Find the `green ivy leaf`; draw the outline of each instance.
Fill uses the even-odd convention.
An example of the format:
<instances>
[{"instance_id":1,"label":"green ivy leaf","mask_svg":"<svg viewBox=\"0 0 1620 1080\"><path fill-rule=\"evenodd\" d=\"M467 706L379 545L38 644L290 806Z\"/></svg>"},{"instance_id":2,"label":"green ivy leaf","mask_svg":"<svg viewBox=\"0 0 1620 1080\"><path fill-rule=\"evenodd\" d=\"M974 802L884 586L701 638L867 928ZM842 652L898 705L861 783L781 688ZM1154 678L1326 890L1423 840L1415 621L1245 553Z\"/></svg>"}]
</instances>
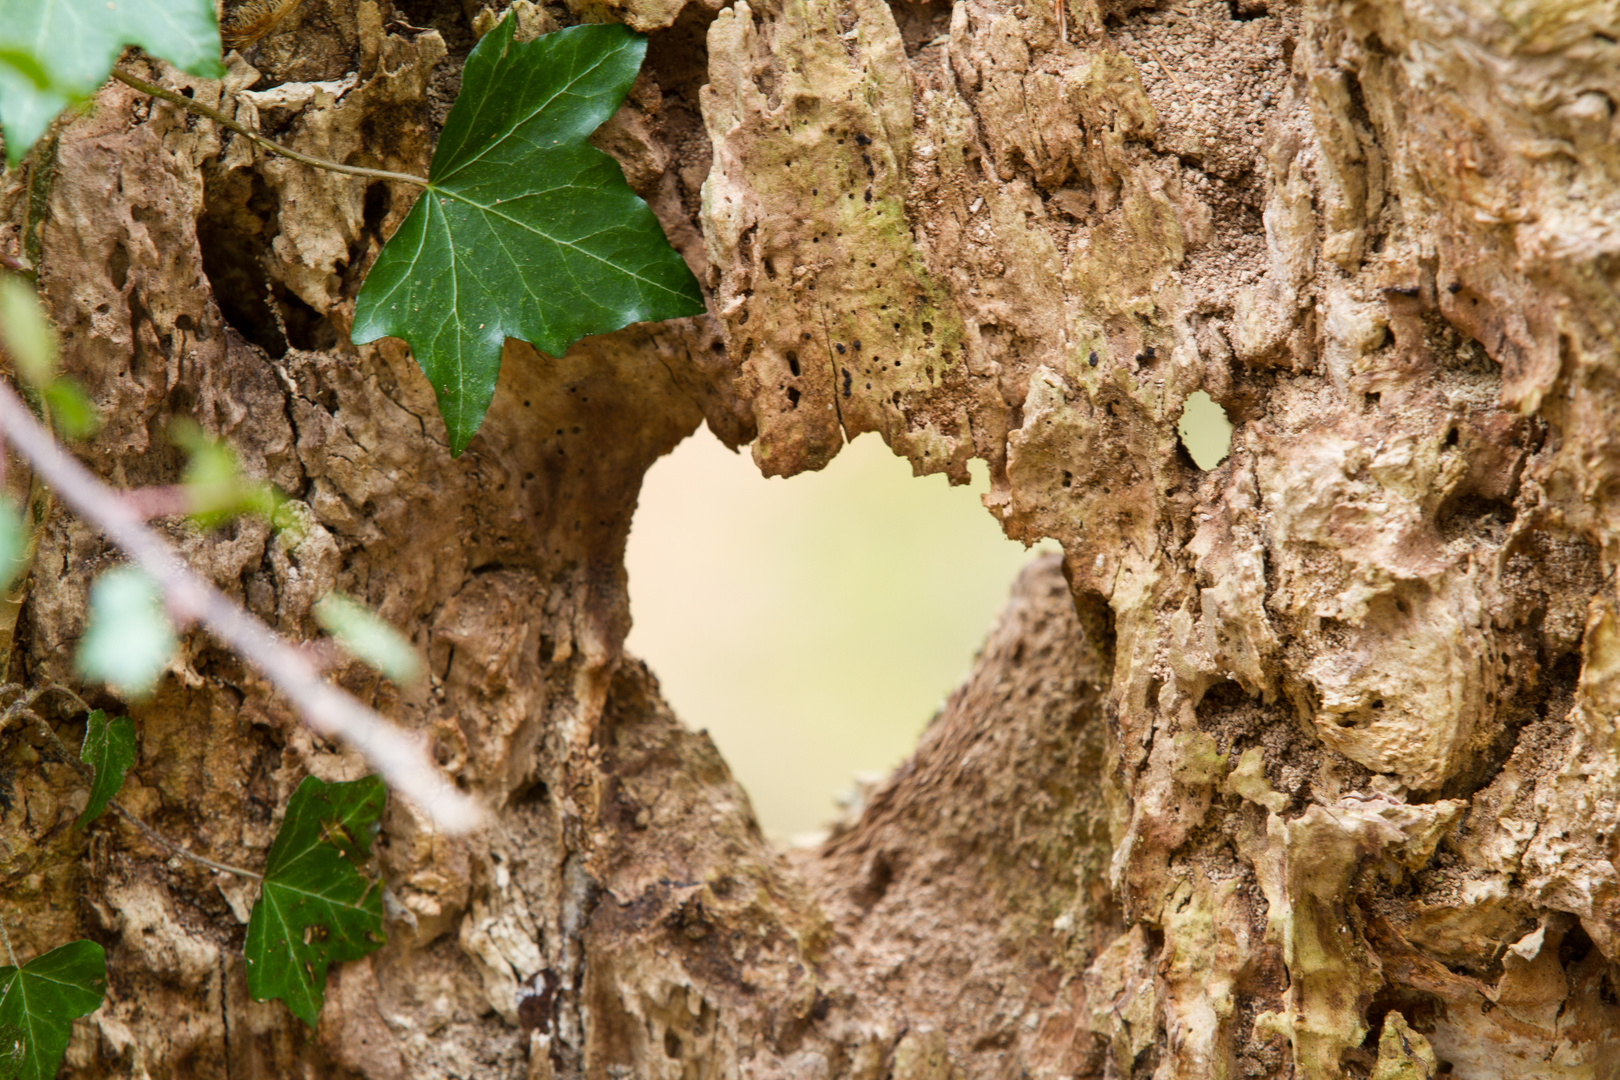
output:
<instances>
[{"instance_id":1,"label":"green ivy leaf","mask_svg":"<svg viewBox=\"0 0 1620 1080\"><path fill-rule=\"evenodd\" d=\"M0 965L0 1076L5 1076L7 1056L21 1063L14 1075L23 1080L53 1080L68 1043L73 1019L95 1011L103 1002L106 978L104 949L93 941L78 940L52 950L20 967Z\"/></svg>"},{"instance_id":2,"label":"green ivy leaf","mask_svg":"<svg viewBox=\"0 0 1620 1080\"><path fill-rule=\"evenodd\" d=\"M134 45L194 75L212 78L224 75L213 0L0 0L0 128L4 129L8 165L16 165L63 108L92 94L106 79L124 46Z\"/></svg>"},{"instance_id":3,"label":"green ivy leaf","mask_svg":"<svg viewBox=\"0 0 1620 1080\"><path fill-rule=\"evenodd\" d=\"M470 55L430 167L430 185L381 252L358 295L352 339L357 344L392 336L406 340L436 393L453 454L459 454L477 430L493 396L504 339L519 338L556 357L585 335L610 332L632 323L700 314L705 310L701 290L680 256L671 248L649 206L630 190L616 161L585 141L618 108L641 67L646 39L617 24L574 26L522 44L513 40L514 20L509 16L483 37Z\"/></svg>"},{"instance_id":4,"label":"green ivy leaf","mask_svg":"<svg viewBox=\"0 0 1620 1080\"><path fill-rule=\"evenodd\" d=\"M170 439L188 452L189 460L181 482L187 497L189 516L205 528L216 527L241 514L256 514L272 521L283 498L270 484L249 479L243 472L234 449L226 442L210 438L195 421L179 420L170 428Z\"/></svg>"},{"instance_id":5,"label":"green ivy leaf","mask_svg":"<svg viewBox=\"0 0 1620 1080\"><path fill-rule=\"evenodd\" d=\"M350 653L397 683L409 683L421 674L421 659L408 640L395 628L357 601L338 593L331 593L315 604L312 612L320 626L330 634Z\"/></svg>"},{"instance_id":6,"label":"green ivy leaf","mask_svg":"<svg viewBox=\"0 0 1620 1080\"><path fill-rule=\"evenodd\" d=\"M94 768L94 775L89 800L76 825L82 828L99 815L121 788L127 772L136 760L136 738L134 725L129 717L121 717L109 722L104 712L98 709L90 712L80 759Z\"/></svg>"},{"instance_id":7,"label":"green ivy leaf","mask_svg":"<svg viewBox=\"0 0 1620 1080\"><path fill-rule=\"evenodd\" d=\"M123 566L102 573L91 587L88 624L79 644L77 659L78 671L87 678L103 681L127 698L140 698L150 693L176 647L176 634L163 606L158 586L143 572L134 566Z\"/></svg>"},{"instance_id":8,"label":"green ivy leaf","mask_svg":"<svg viewBox=\"0 0 1620 1080\"><path fill-rule=\"evenodd\" d=\"M368 856L387 793L382 779L373 775L350 782L328 783L306 776L289 801L284 820L268 854L261 894L250 915L245 945L248 990L257 1001L279 998L313 1030L322 1005L326 972L331 963L361 958L384 943L381 891L376 880L363 876L354 865Z\"/></svg>"},{"instance_id":9,"label":"green ivy leaf","mask_svg":"<svg viewBox=\"0 0 1620 1080\"><path fill-rule=\"evenodd\" d=\"M14 1025L0 1024L0 1080L13 1080L20 1075L26 1052L26 1044L22 1029Z\"/></svg>"}]
</instances>

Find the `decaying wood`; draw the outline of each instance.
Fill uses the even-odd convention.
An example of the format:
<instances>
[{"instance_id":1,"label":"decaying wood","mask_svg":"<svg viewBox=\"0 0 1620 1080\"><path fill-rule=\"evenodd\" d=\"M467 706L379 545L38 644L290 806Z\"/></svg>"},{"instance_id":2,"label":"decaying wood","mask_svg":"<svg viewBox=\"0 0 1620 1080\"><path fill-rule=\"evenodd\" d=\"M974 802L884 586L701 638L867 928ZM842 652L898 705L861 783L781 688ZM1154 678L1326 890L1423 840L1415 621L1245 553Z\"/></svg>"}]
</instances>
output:
<instances>
[{"instance_id":1,"label":"decaying wood","mask_svg":"<svg viewBox=\"0 0 1620 1080\"><path fill-rule=\"evenodd\" d=\"M651 33L648 69L600 135L710 290L712 317L625 330L548 359L512 342L486 430L453 462L427 386L397 341L354 349L345 338L359 275L408 208L411 190L307 171L116 84L58 134L56 155L4 179L0 249L22 252L44 205L41 287L76 372L110 421L81 457L115 483L173 483L182 462L162 434L172 416L194 416L295 499L306 525L290 542L247 520L211 536L168 525L195 565L284 634L313 637L310 604L334 587L364 598L416 637L433 675L414 688L343 668L340 684L434 741L439 761L496 811L484 834L446 839L401 805L386 818L380 857L398 910L385 951L335 971L318 1034L246 996L239 948L251 892L164 857L119 821L72 830L82 789L24 737L3 745L0 883L12 936L32 952L81 935L109 946L110 998L69 1048L73 1076L624 1077L1590 1077L1620 1076L1620 595L1620 5L1434 0L960 2L616 0L515 9L529 34L581 19L615 19ZM707 737L682 729L622 642L629 621L622 553L643 472L702 422L776 476L822 467L852 435L875 431L922 474L990 464L988 506L1014 538L1056 537L1065 554L1028 570L968 679L913 756L814 852L773 850ZM506 5L307 0L210 84L146 69L310 155L420 174L470 45ZM256 865L299 778L357 775L355 756L314 739L241 663L193 635L152 701L134 708L144 749L122 799L146 820L226 863ZM43 534L11 676L65 679L103 541L58 510ZM1176 439L1184 400L1202 388L1237 422L1230 457L1201 472Z\"/></svg>"}]
</instances>

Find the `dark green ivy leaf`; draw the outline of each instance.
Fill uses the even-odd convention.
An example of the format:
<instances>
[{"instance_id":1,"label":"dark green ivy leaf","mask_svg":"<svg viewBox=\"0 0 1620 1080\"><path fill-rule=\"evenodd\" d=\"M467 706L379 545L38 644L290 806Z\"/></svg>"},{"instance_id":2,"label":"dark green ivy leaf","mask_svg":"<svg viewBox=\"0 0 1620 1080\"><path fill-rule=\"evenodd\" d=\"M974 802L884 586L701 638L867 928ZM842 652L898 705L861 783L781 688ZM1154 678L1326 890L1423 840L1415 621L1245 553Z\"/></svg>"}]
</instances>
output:
<instances>
[{"instance_id":1,"label":"dark green ivy leaf","mask_svg":"<svg viewBox=\"0 0 1620 1080\"><path fill-rule=\"evenodd\" d=\"M127 772L136 759L136 737L133 722L127 717L120 717L109 723L104 712L98 709L90 712L80 758L95 769L88 805L78 819L77 825L82 828L99 815L121 788Z\"/></svg>"},{"instance_id":2,"label":"dark green ivy leaf","mask_svg":"<svg viewBox=\"0 0 1620 1080\"><path fill-rule=\"evenodd\" d=\"M26 1051L26 1044L21 1027L0 1024L0 1080L13 1080L20 1075Z\"/></svg>"},{"instance_id":3,"label":"dark green ivy leaf","mask_svg":"<svg viewBox=\"0 0 1620 1080\"><path fill-rule=\"evenodd\" d=\"M640 70L646 38L616 24L574 26L525 43L513 41L514 21L509 15L476 45L463 68L462 90L449 114L432 161L428 187L375 261L357 300L352 340L360 344L391 335L406 340L436 393L454 454L459 454L477 430L492 399L505 338L519 338L556 357L581 337L616 330L632 323L700 314L705 308L700 288L680 256L671 248L649 206L630 190L616 161L585 141L617 109Z\"/></svg>"},{"instance_id":4,"label":"dark green ivy leaf","mask_svg":"<svg viewBox=\"0 0 1620 1080\"><path fill-rule=\"evenodd\" d=\"M16 1077L22 1080L53 1080L68 1043L73 1019L95 1011L103 1002L106 977L103 947L88 940L78 940L56 948L20 967L0 965L0 1077Z\"/></svg>"},{"instance_id":5,"label":"dark green ivy leaf","mask_svg":"<svg viewBox=\"0 0 1620 1080\"><path fill-rule=\"evenodd\" d=\"M368 856L386 797L386 787L380 777L370 776L355 781L328 783L306 776L289 801L284 820L268 854L261 894L250 915L245 945L248 990L257 1001L279 998L313 1030L322 1005L326 972L331 963L361 958L384 943L381 892L378 882L362 875L355 866Z\"/></svg>"},{"instance_id":6,"label":"dark green ivy leaf","mask_svg":"<svg viewBox=\"0 0 1620 1080\"><path fill-rule=\"evenodd\" d=\"M136 45L194 75L217 78L225 72L220 60L220 40L212 0L0 0L0 127L4 128L8 165L16 165L64 107L93 93L106 79L124 45Z\"/></svg>"}]
</instances>

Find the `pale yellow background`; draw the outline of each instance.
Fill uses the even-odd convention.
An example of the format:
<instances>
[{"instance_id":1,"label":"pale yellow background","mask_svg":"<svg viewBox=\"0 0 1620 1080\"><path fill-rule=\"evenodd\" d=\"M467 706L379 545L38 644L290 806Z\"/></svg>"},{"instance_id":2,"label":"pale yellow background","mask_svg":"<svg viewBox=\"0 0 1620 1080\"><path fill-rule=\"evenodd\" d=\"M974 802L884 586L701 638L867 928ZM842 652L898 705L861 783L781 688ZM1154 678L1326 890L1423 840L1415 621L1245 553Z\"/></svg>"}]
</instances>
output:
<instances>
[{"instance_id":1,"label":"pale yellow background","mask_svg":"<svg viewBox=\"0 0 1620 1080\"><path fill-rule=\"evenodd\" d=\"M1018 570L1034 553L1005 538L979 500L985 474L971 487L951 488L941 475L919 479L873 435L857 439L822 472L771 480L762 478L746 454L731 454L704 428L651 469L630 536L628 559L633 625L627 648L651 664L676 712L689 727L707 729L749 792L766 831L781 838L819 827L834 815L836 797L859 772L888 770L903 759L934 712L965 675Z\"/></svg>"}]
</instances>

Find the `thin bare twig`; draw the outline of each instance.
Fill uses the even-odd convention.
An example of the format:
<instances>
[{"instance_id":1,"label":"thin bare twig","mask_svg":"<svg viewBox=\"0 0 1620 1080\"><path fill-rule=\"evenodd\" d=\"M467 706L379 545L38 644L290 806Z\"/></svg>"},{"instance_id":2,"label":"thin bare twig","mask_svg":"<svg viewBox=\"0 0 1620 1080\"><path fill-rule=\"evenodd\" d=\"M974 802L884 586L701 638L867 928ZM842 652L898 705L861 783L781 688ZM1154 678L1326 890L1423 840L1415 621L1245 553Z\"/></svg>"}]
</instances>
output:
<instances>
[{"instance_id":1,"label":"thin bare twig","mask_svg":"<svg viewBox=\"0 0 1620 1080\"><path fill-rule=\"evenodd\" d=\"M56 745L66 760L72 761L71 757L56 737L54 731L48 729L36 714L31 711L34 703L51 688L51 684L46 684L25 692L0 713L0 730L4 729L15 719L22 717L33 719ZM1 694L18 684L8 684L0 689Z\"/></svg>"},{"instance_id":2,"label":"thin bare twig","mask_svg":"<svg viewBox=\"0 0 1620 1080\"><path fill-rule=\"evenodd\" d=\"M107 536L153 579L173 612L201 623L211 634L257 670L298 707L307 725L322 734L351 744L396 791L420 807L443 830L462 833L480 825L484 814L476 801L456 788L432 763L421 741L409 736L352 697L322 681L302 650L287 642L184 564L170 545L153 532L126 503L67 452L35 418L13 388L0 381L0 432L75 513Z\"/></svg>"},{"instance_id":3,"label":"thin bare twig","mask_svg":"<svg viewBox=\"0 0 1620 1080\"><path fill-rule=\"evenodd\" d=\"M24 710L24 714L35 723L36 728L52 746L61 761L74 769L88 782L93 780L94 770L92 766L75 756L61 740L52 727L42 718L30 710ZM23 708L20 704L12 706L12 710Z\"/></svg>"},{"instance_id":4,"label":"thin bare twig","mask_svg":"<svg viewBox=\"0 0 1620 1080\"><path fill-rule=\"evenodd\" d=\"M212 860L189 851L155 831L115 799L109 799L108 806L115 810L150 841L178 856L215 870L262 881L262 874ZM75 769L88 782L93 782L95 769L72 753L51 726L31 711L26 713L63 761ZM82 700L64 687L48 682L31 693L34 698L48 691L55 690L66 694L83 705Z\"/></svg>"},{"instance_id":5,"label":"thin bare twig","mask_svg":"<svg viewBox=\"0 0 1620 1080\"><path fill-rule=\"evenodd\" d=\"M232 874L241 877L262 881L264 877L259 873L216 861L189 851L163 836L138 818L114 798L107 804L145 836L150 841L166 849L175 855L216 871Z\"/></svg>"},{"instance_id":6,"label":"thin bare twig","mask_svg":"<svg viewBox=\"0 0 1620 1080\"><path fill-rule=\"evenodd\" d=\"M1184 86L1171 68L1167 65L1156 51L1150 45L1144 45L1145 49L1161 70L1169 79L1184 99L1191 100Z\"/></svg>"},{"instance_id":7,"label":"thin bare twig","mask_svg":"<svg viewBox=\"0 0 1620 1080\"><path fill-rule=\"evenodd\" d=\"M256 132L219 111L185 96L146 81L115 67L111 72L112 78L142 92L208 118L218 124L249 139L266 150L310 166L345 174L406 183L426 187L430 185L430 180L410 174L341 164L303 154L286 147Z\"/></svg>"},{"instance_id":8,"label":"thin bare twig","mask_svg":"<svg viewBox=\"0 0 1620 1080\"><path fill-rule=\"evenodd\" d=\"M37 700L37 697L49 692L55 692L68 698L81 712L88 713L94 711L84 699L68 688L56 683L46 683L36 691L32 700Z\"/></svg>"},{"instance_id":9,"label":"thin bare twig","mask_svg":"<svg viewBox=\"0 0 1620 1080\"><path fill-rule=\"evenodd\" d=\"M54 691L68 697L83 712L88 713L93 710L83 699L66 687L53 683L46 683L29 690L16 683L0 684L0 698L12 692L21 692L20 696L0 713L0 731L4 730L15 719L22 717L33 719L47 738L51 741L66 761L78 767L77 761L60 741L53 730L31 709L41 696Z\"/></svg>"}]
</instances>

